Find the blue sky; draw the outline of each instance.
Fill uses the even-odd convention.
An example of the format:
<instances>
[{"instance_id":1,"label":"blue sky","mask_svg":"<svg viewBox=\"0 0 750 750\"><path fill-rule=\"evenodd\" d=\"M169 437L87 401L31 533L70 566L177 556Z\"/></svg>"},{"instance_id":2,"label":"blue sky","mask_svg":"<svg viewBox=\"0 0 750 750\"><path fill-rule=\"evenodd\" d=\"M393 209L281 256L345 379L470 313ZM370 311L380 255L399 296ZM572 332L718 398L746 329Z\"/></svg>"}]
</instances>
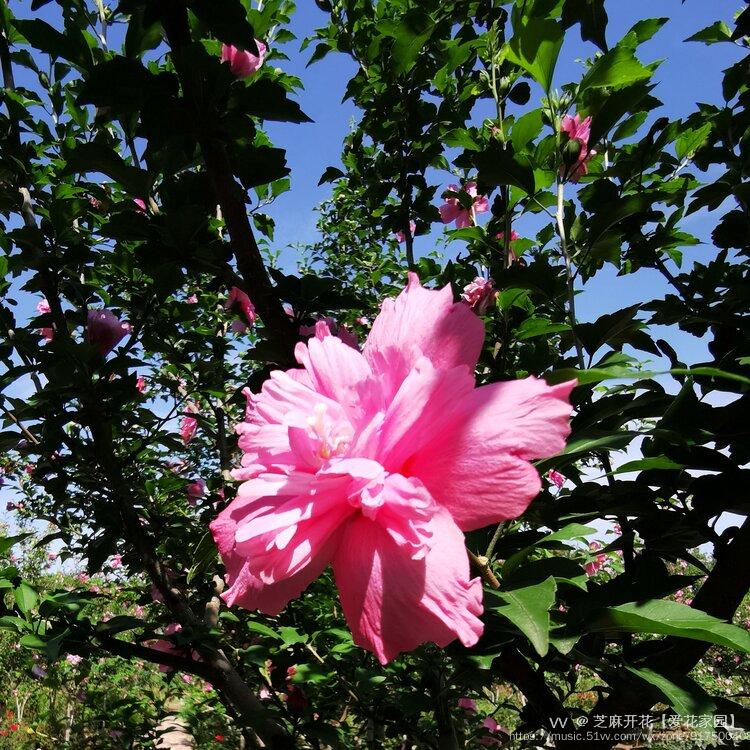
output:
<instances>
[{"instance_id":1,"label":"blue sky","mask_svg":"<svg viewBox=\"0 0 750 750\"><path fill-rule=\"evenodd\" d=\"M315 206L329 194L330 185L317 186L318 179L328 165L340 165L341 144L357 111L350 101L341 101L346 84L357 69L346 55L333 54L306 69L310 51L298 54L296 41L284 47L291 60L274 63L301 78L306 89L298 94L302 108L315 122L305 125L269 124L268 130L277 146L287 149L287 159L292 171L292 189L267 210L276 220L275 247L282 248L295 243L306 243L315 240ZM607 37L610 44L619 40L636 21L653 16L668 17L669 21L654 38L640 47L639 54L644 63L664 59L656 75L658 86L654 93L664 104L653 116L684 117L694 111L696 102L721 103L721 71L739 58L737 47L726 44L709 46L682 41L719 18L731 24L733 16L741 4L733 0L658 0L615 0L607 3L609 18ZM594 320L601 315L635 303L663 295L668 288L658 272L645 270L626 277L617 277L615 268L607 267L580 294L577 303L580 320ZM558 63L554 80L556 87L581 78L584 59L593 55L595 48L591 43L582 43L576 27L568 33ZM302 40L327 20L314 3L302 1L290 29ZM689 336L670 329L666 336L688 363L700 361L706 349ZM685 229L706 241L715 223L715 215L697 214L686 221ZM443 227L434 224L431 235L415 238L417 255L433 250ZM686 261L713 253L712 247L703 245L685 251ZM444 173L441 184L451 183L450 174ZM293 263L293 255L285 251L283 259ZM542 91L535 87L532 97L539 97ZM477 123L486 113L479 107ZM525 109L535 106L533 98ZM524 235L522 222L517 228Z\"/></svg>"}]
</instances>

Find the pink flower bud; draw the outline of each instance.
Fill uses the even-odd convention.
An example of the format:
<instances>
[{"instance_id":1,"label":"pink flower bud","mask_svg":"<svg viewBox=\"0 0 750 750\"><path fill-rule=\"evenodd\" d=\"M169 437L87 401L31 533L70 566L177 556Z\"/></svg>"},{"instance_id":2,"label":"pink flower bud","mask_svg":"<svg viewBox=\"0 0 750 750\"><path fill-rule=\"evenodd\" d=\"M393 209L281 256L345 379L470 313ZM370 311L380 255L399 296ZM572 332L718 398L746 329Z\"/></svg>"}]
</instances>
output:
<instances>
[{"instance_id":1,"label":"pink flower bud","mask_svg":"<svg viewBox=\"0 0 750 750\"><path fill-rule=\"evenodd\" d=\"M107 308L98 310L88 310L86 337L88 341L105 358L125 335L131 331L130 324L122 322Z\"/></svg>"},{"instance_id":2,"label":"pink flower bud","mask_svg":"<svg viewBox=\"0 0 750 750\"><path fill-rule=\"evenodd\" d=\"M263 63L267 50L266 44L256 39L255 41L258 51L257 56L248 51L240 49L232 45L222 44L221 57L222 62L228 62L232 72L238 78L250 77L256 73Z\"/></svg>"},{"instance_id":3,"label":"pink flower bud","mask_svg":"<svg viewBox=\"0 0 750 750\"><path fill-rule=\"evenodd\" d=\"M467 304L479 315L483 314L491 303L492 304L497 296L497 291L493 287L493 281L485 279L481 277L476 277L474 281L464 287L461 299Z\"/></svg>"}]
</instances>

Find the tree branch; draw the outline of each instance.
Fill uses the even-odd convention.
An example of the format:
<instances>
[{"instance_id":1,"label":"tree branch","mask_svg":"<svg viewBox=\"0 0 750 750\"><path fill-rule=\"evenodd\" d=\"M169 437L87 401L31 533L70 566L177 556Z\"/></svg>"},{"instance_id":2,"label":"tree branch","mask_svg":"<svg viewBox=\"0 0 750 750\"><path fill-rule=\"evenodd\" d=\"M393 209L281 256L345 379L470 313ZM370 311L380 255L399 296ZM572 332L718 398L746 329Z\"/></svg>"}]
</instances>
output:
<instances>
[{"instance_id":1,"label":"tree branch","mask_svg":"<svg viewBox=\"0 0 750 750\"><path fill-rule=\"evenodd\" d=\"M235 179L224 143L205 133L199 136L199 144L206 170L212 183L230 239L230 243L245 290L251 298L270 335L280 346L280 364L294 365L293 349L298 337L292 322L286 313L272 285L251 227L246 208L245 193ZM161 5L163 25L172 54L172 59L182 86L184 96L196 111L196 116L205 119L206 115L200 111L200 99L197 93L200 89L201 81L195 81L183 63L182 52L192 41L185 7L174 0L165 0ZM209 117L217 117L217 112L210 112Z\"/></svg>"}]
</instances>

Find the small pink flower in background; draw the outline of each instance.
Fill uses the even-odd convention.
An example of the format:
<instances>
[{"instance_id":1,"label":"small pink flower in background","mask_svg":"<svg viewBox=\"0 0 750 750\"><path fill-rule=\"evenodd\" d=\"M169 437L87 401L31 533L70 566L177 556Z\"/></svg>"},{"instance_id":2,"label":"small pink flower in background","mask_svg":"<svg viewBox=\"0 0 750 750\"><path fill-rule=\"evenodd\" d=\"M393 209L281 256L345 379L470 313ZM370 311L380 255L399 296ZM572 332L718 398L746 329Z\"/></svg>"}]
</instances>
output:
<instances>
[{"instance_id":1,"label":"small pink flower in background","mask_svg":"<svg viewBox=\"0 0 750 750\"><path fill-rule=\"evenodd\" d=\"M472 181L465 184L462 188L454 184L448 185L448 191L455 193L465 192L472 200L471 209L467 209L462 206L458 197L451 196L445 197L445 201L439 208L441 219L445 225L455 221L456 228L465 228L475 225L475 215L489 210L489 203L486 197L478 194L476 183Z\"/></svg>"},{"instance_id":2,"label":"small pink flower in background","mask_svg":"<svg viewBox=\"0 0 750 750\"><path fill-rule=\"evenodd\" d=\"M151 644L151 648L164 653L178 655L184 655L185 651L175 646L171 640L163 639L159 639ZM164 636L171 636L182 631L182 626L178 623L170 623L164 630ZM172 667L165 665L160 665L158 670L165 673L173 671Z\"/></svg>"},{"instance_id":3,"label":"small pink flower in background","mask_svg":"<svg viewBox=\"0 0 750 750\"><path fill-rule=\"evenodd\" d=\"M145 201L141 198L136 198L132 200L135 205L137 210L143 212L147 212L147 206Z\"/></svg>"},{"instance_id":4,"label":"small pink flower in background","mask_svg":"<svg viewBox=\"0 0 750 750\"><path fill-rule=\"evenodd\" d=\"M193 680L192 676L184 673L180 675L182 681L186 684L192 684Z\"/></svg>"},{"instance_id":5,"label":"small pink flower in background","mask_svg":"<svg viewBox=\"0 0 750 750\"><path fill-rule=\"evenodd\" d=\"M563 486L566 480L565 476L559 472L555 470L550 470L547 474L547 479L554 485L559 489Z\"/></svg>"},{"instance_id":6,"label":"small pink flower in background","mask_svg":"<svg viewBox=\"0 0 750 750\"><path fill-rule=\"evenodd\" d=\"M337 337L348 346L357 349L359 348L358 338L354 332L347 328L345 324L340 324L331 317L326 317L312 325L306 325L300 326L299 332L302 337L313 336L319 340L321 340L327 336L332 335Z\"/></svg>"},{"instance_id":7,"label":"small pink flower in background","mask_svg":"<svg viewBox=\"0 0 750 750\"><path fill-rule=\"evenodd\" d=\"M476 277L472 282L464 287L461 298L466 303L479 315L483 314L486 310L496 299L498 292L494 288L492 280L485 279L481 277Z\"/></svg>"},{"instance_id":8,"label":"small pink flower in background","mask_svg":"<svg viewBox=\"0 0 750 750\"><path fill-rule=\"evenodd\" d=\"M206 482L201 478L200 478L187 485L187 494L188 502L191 506L195 507L200 499L205 496L207 489Z\"/></svg>"},{"instance_id":9,"label":"small pink flower in background","mask_svg":"<svg viewBox=\"0 0 750 750\"><path fill-rule=\"evenodd\" d=\"M68 663L73 666L76 666L81 663L82 659L80 655L71 654L67 654L65 658Z\"/></svg>"},{"instance_id":10,"label":"small pink flower in background","mask_svg":"<svg viewBox=\"0 0 750 750\"><path fill-rule=\"evenodd\" d=\"M492 717L486 717L481 726L488 732L495 734L503 733L502 734L511 735L508 729L498 724L498 722ZM505 743L499 738L489 736L485 736L478 739L481 745L488 747L500 747Z\"/></svg>"},{"instance_id":11,"label":"small pink flower in background","mask_svg":"<svg viewBox=\"0 0 750 750\"><path fill-rule=\"evenodd\" d=\"M198 302L198 298L196 294L195 293L190 295L190 296L186 298L186 303L192 305L197 304Z\"/></svg>"},{"instance_id":12,"label":"small pink flower in background","mask_svg":"<svg viewBox=\"0 0 750 750\"><path fill-rule=\"evenodd\" d=\"M192 415L198 412L196 404L188 404L182 418L180 425L180 434L184 444L186 445L190 442L196 431L198 424L197 418Z\"/></svg>"},{"instance_id":13,"label":"small pink flower in background","mask_svg":"<svg viewBox=\"0 0 750 750\"><path fill-rule=\"evenodd\" d=\"M399 230L394 233L396 238L399 243L406 243L406 235L403 230ZM411 220L409 223L409 228L410 236L415 237L416 225L415 221Z\"/></svg>"},{"instance_id":14,"label":"small pink flower in background","mask_svg":"<svg viewBox=\"0 0 750 750\"><path fill-rule=\"evenodd\" d=\"M231 289L228 297L224 305L224 309L234 311L240 317L232 323L231 327L234 332L241 333L245 332L249 326L252 326L256 322L257 316L254 306L245 292L235 286Z\"/></svg>"},{"instance_id":15,"label":"small pink flower in background","mask_svg":"<svg viewBox=\"0 0 750 750\"><path fill-rule=\"evenodd\" d=\"M110 310L106 309L88 310L86 334L87 341L105 358L121 340L126 335L132 330L130 324L121 322Z\"/></svg>"},{"instance_id":16,"label":"small pink flower in background","mask_svg":"<svg viewBox=\"0 0 750 750\"><path fill-rule=\"evenodd\" d=\"M261 41L256 39L255 41L258 51L257 56L248 51L240 49L232 45L222 44L221 57L222 62L229 62L232 73L239 78L248 77L254 75L263 63L267 50L266 45Z\"/></svg>"},{"instance_id":17,"label":"small pink flower in background","mask_svg":"<svg viewBox=\"0 0 750 750\"><path fill-rule=\"evenodd\" d=\"M606 555L602 554L599 554L590 562L584 565L584 569L587 575L592 576L596 574L606 561ZM590 543L589 548L593 553L601 549L601 543L594 541Z\"/></svg>"},{"instance_id":18,"label":"small pink flower in background","mask_svg":"<svg viewBox=\"0 0 750 750\"><path fill-rule=\"evenodd\" d=\"M613 527L614 533L617 535L622 535L622 529L620 524L619 523L615 523ZM686 562L685 564L682 560L683 569L687 567Z\"/></svg>"},{"instance_id":19,"label":"small pink flower in background","mask_svg":"<svg viewBox=\"0 0 750 750\"><path fill-rule=\"evenodd\" d=\"M119 554L115 554L112 559L110 566L113 569L119 569L122 565L122 556Z\"/></svg>"},{"instance_id":20,"label":"small pink flower in background","mask_svg":"<svg viewBox=\"0 0 750 750\"><path fill-rule=\"evenodd\" d=\"M103 205L101 201L93 196L91 196L87 199L90 205L94 210L100 210Z\"/></svg>"},{"instance_id":21,"label":"small pink flower in background","mask_svg":"<svg viewBox=\"0 0 750 750\"><path fill-rule=\"evenodd\" d=\"M520 239L520 235L514 230L511 230L510 237L510 241L512 242ZM496 234L496 238L502 243L504 243L505 234L502 230Z\"/></svg>"},{"instance_id":22,"label":"small pink flower in background","mask_svg":"<svg viewBox=\"0 0 750 750\"><path fill-rule=\"evenodd\" d=\"M139 617L139 618L143 616L145 612L145 611L144 607L140 605L136 605L134 609L134 616Z\"/></svg>"},{"instance_id":23,"label":"small pink flower in background","mask_svg":"<svg viewBox=\"0 0 750 750\"><path fill-rule=\"evenodd\" d=\"M90 579L88 575L85 573L81 573L76 576L76 580L77 580L81 583L88 583Z\"/></svg>"},{"instance_id":24,"label":"small pink flower in background","mask_svg":"<svg viewBox=\"0 0 750 750\"><path fill-rule=\"evenodd\" d=\"M465 697L463 697L458 700L458 707L467 712L472 714L477 712L477 705L475 700Z\"/></svg>"},{"instance_id":25,"label":"small pink flower in background","mask_svg":"<svg viewBox=\"0 0 750 750\"><path fill-rule=\"evenodd\" d=\"M24 467L24 472L29 475L33 473L35 469L35 465L32 463L27 463ZM17 505L18 509L23 509L24 505L21 503Z\"/></svg>"},{"instance_id":26,"label":"small pink flower in background","mask_svg":"<svg viewBox=\"0 0 750 750\"><path fill-rule=\"evenodd\" d=\"M591 120L590 115L582 120L579 114L575 114L574 116L566 115L562 118L561 127L561 131L567 135L569 141L577 141L580 145L580 151L577 159L571 168L568 169L568 178L573 182L577 182L581 176L588 174L587 162L598 153L593 149L589 149L589 144ZM563 167L561 172L565 173L565 167Z\"/></svg>"},{"instance_id":27,"label":"small pink flower in background","mask_svg":"<svg viewBox=\"0 0 750 750\"><path fill-rule=\"evenodd\" d=\"M51 313L51 308L46 298L44 298L37 303L36 309L39 314L47 314ZM51 341L54 337L54 329L50 327L44 327L39 329L41 335L45 341Z\"/></svg>"},{"instance_id":28,"label":"small pink flower in background","mask_svg":"<svg viewBox=\"0 0 750 750\"><path fill-rule=\"evenodd\" d=\"M54 552L51 551L47 553L47 556L48 560L53 561L57 559L57 554Z\"/></svg>"},{"instance_id":29,"label":"small pink flower in background","mask_svg":"<svg viewBox=\"0 0 750 750\"><path fill-rule=\"evenodd\" d=\"M138 375L136 381L136 388L140 393L144 393L146 389L146 380L144 376Z\"/></svg>"},{"instance_id":30,"label":"small pink flower in background","mask_svg":"<svg viewBox=\"0 0 750 750\"><path fill-rule=\"evenodd\" d=\"M92 593L99 594L101 591L100 587L97 585L92 585L88 588Z\"/></svg>"},{"instance_id":31,"label":"small pink flower in background","mask_svg":"<svg viewBox=\"0 0 750 750\"><path fill-rule=\"evenodd\" d=\"M575 382L550 386L535 377L475 387L473 372L483 345L484 325L465 303L454 303L450 285L436 291L423 288L413 273L399 297L385 300L361 353L330 334L297 344L296 357L302 368L273 372L258 395L249 392L245 421L237 427L243 465L233 473L241 483L236 497L210 525L227 571L226 603L276 615L332 563L344 613L356 644L373 652L383 664L429 640L443 647L457 638L468 647L483 633L481 580L471 577L463 532L519 516L541 489L540 476L530 461L562 451L569 431L569 395Z\"/></svg>"}]
</instances>

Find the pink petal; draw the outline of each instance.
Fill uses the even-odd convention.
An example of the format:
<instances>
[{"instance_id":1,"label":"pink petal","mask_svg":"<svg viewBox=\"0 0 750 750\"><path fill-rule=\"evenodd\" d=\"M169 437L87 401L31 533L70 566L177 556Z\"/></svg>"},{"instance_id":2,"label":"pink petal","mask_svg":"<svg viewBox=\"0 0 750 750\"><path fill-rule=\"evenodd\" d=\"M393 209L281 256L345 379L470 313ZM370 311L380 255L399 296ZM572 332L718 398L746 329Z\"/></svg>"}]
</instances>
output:
<instances>
[{"instance_id":1,"label":"pink petal","mask_svg":"<svg viewBox=\"0 0 750 750\"><path fill-rule=\"evenodd\" d=\"M530 377L522 380L496 383L475 389L456 406L457 418L409 461L402 473L420 478L438 503L446 507L462 530L467 531L519 516L541 489L541 479L529 460L549 457L563 450L569 430L571 407L568 400L574 381L549 387L543 380Z\"/></svg>"},{"instance_id":2,"label":"pink petal","mask_svg":"<svg viewBox=\"0 0 750 750\"><path fill-rule=\"evenodd\" d=\"M337 337L329 335L320 339L316 337L308 340L307 345L299 343L295 350L297 360L302 364L309 375L315 390L341 405L353 426L361 426L382 408L383 400L379 384L364 356L357 350L347 345Z\"/></svg>"},{"instance_id":3,"label":"pink petal","mask_svg":"<svg viewBox=\"0 0 750 750\"><path fill-rule=\"evenodd\" d=\"M433 537L433 547L423 559L414 560L408 547L399 545L378 522L359 516L350 520L333 561L334 572L344 612L356 644L373 652L384 665L402 652L411 650L429 640L443 647L458 637L466 647L476 643L484 628L478 617L482 612L480 579L471 580L463 536L446 511L439 510L428 525Z\"/></svg>"},{"instance_id":4,"label":"pink petal","mask_svg":"<svg viewBox=\"0 0 750 750\"><path fill-rule=\"evenodd\" d=\"M442 222L446 224L453 222L457 217L461 209L457 199L450 199L439 206L439 211Z\"/></svg>"},{"instance_id":5,"label":"pink petal","mask_svg":"<svg viewBox=\"0 0 750 750\"><path fill-rule=\"evenodd\" d=\"M446 370L437 370L426 357L421 357L399 388L387 410L380 432L380 443L378 449L378 459L388 471L399 472L408 459L418 451L455 418L455 408L462 398L472 392L474 385L473 375L465 365Z\"/></svg>"},{"instance_id":6,"label":"pink petal","mask_svg":"<svg viewBox=\"0 0 750 750\"><path fill-rule=\"evenodd\" d=\"M481 350L484 337L484 325L465 304L455 302L449 285L440 290L429 290L422 287L416 274L410 273L406 289L396 298L384 300L380 313L375 320L362 352L381 384L386 403L391 400L402 383L420 357L426 356L437 369L450 369L464 364L473 372Z\"/></svg>"},{"instance_id":7,"label":"pink petal","mask_svg":"<svg viewBox=\"0 0 750 750\"><path fill-rule=\"evenodd\" d=\"M470 211L465 209L461 209L457 212L455 224L458 229L470 227L474 225L474 221Z\"/></svg>"},{"instance_id":8,"label":"pink petal","mask_svg":"<svg viewBox=\"0 0 750 750\"><path fill-rule=\"evenodd\" d=\"M489 202L486 196L478 196L475 200L473 204L473 209L475 213L481 213L489 211Z\"/></svg>"}]
</instances>

